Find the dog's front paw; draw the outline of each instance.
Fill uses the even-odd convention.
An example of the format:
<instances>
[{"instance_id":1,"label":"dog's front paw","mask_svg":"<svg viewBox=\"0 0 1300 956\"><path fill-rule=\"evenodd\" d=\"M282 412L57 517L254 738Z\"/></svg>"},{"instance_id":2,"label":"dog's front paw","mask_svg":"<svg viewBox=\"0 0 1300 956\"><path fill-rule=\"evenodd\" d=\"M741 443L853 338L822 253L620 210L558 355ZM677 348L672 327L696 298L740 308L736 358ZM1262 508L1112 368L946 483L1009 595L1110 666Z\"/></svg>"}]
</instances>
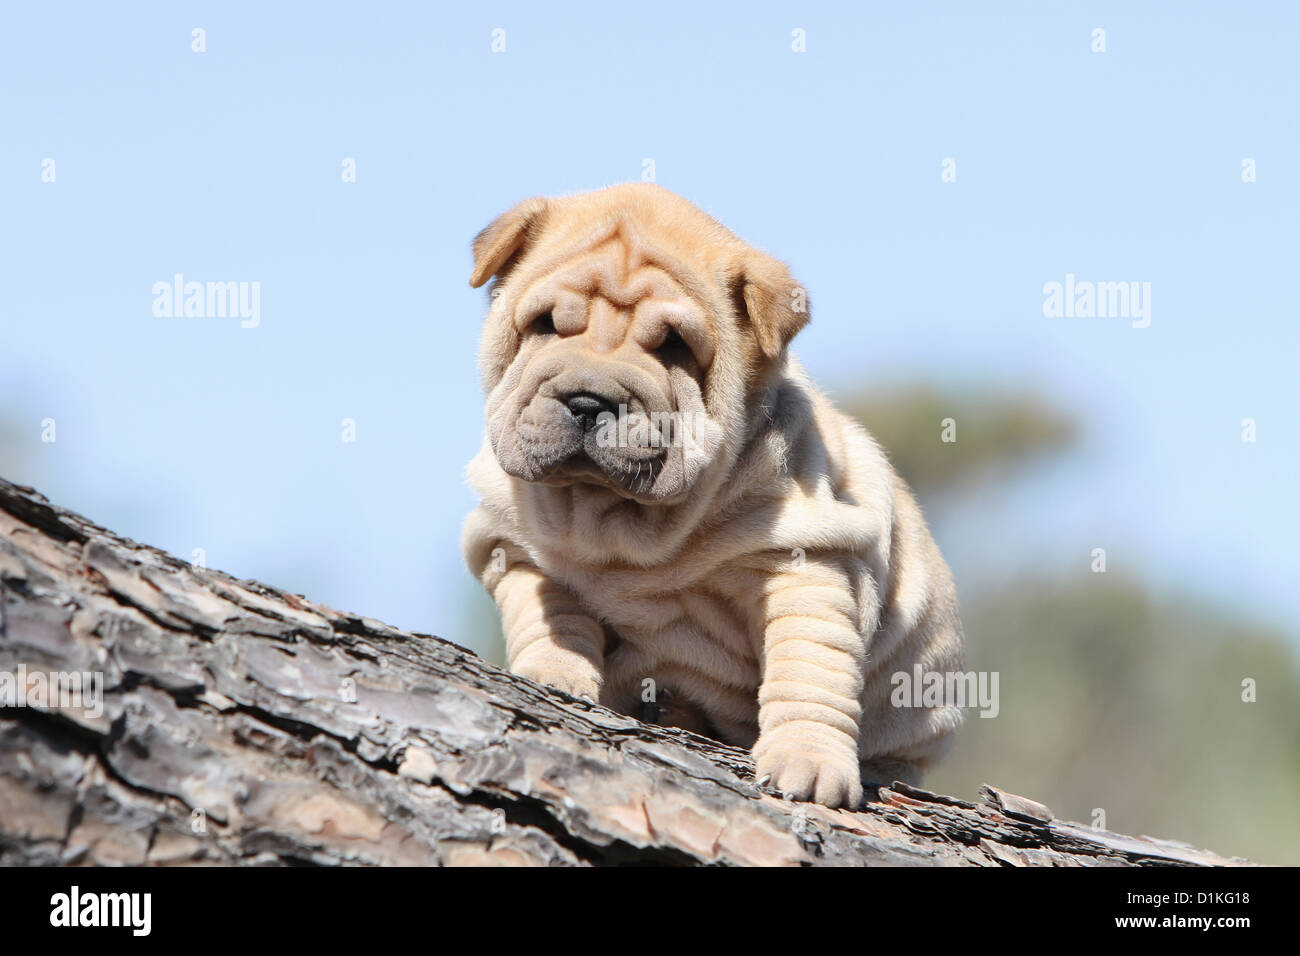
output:
<instances>
[{"instance_id":1,"label":"dog's front paw","mask_svg":"<svg viewBox=\"0 0 1300 956\"><path fill-rule=\"evenodd\" d=\"M599 700L601 681L601 674L586 661L582 659L560 665L549 663L516 664L511 668L513 673L562 691L575 697L584 698L594 702Z\"/></svg>"},{"instance_id":2,"label":"dog's front paw","mask_svg":"<svg viewBox=\"0 0 1300 956\"><path fill-rule=\"evenodd\" d=\"M857 756L853 748L838 746L818 739L823 734L803 734L792 725L784 725L760 737L754 748L757 770L756 778L781 793L785 799L796 801L812 801L832 808L843 807L854 809L860 804L863 793Z\"/></svg>"}]
</instances>

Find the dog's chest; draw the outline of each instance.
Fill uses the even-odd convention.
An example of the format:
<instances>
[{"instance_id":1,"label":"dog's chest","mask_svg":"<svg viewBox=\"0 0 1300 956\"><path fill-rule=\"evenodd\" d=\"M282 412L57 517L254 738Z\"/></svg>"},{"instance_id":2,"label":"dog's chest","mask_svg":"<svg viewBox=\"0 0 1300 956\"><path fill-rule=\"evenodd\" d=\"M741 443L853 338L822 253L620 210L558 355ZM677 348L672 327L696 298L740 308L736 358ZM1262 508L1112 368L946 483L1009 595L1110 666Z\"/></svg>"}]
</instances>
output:
<instances>
[{"instance_id":1,"label":"dog's chest","mask_svg":"<svg viewBox=\"0 0 1300 956\"><path fill-rule=\"evenodd\" d=\"M728 593L715 579L682 587L658 589L651 584L652 575L596 572L570 576L568 584L588 611L605 626L604 701L619 710L645 719L741 742L749 736L748 725L757 718L757 691L761 676L761 629L742 595ZM724 725L746 728L723 732Z\"/></svg>"}]
</instances>

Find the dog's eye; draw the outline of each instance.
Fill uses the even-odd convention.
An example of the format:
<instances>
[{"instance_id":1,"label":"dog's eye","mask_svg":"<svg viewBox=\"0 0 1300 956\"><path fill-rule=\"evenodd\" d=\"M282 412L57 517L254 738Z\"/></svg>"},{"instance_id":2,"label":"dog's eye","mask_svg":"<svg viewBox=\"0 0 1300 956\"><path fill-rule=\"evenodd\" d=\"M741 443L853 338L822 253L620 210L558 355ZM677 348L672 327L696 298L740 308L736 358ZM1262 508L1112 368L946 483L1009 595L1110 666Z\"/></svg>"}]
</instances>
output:
<instances>
[{"instance_id":1,"label":"dog's eye","mask_svg":"<svg viewBox=\"0 0 1300 956\"><path fill-rule=\"evenodd\" d=\"M692 357L689 347L681 336L676 330L670 329L665 339L655 350L658 355L665 360L672 359L686 359Z\"/></svg>"},{"instance_id":2,"label":"dog's eye","mask_svg":"<svg viewBox=\"0 0 1300 956\"><path fill-rule=\"evenodd\" d=\"M551 312L546 312L533 319L529 324L528 329L530 333L542 335L547 334L552 334L556 332L553 315Z\"/></svg>"}]
</instances>

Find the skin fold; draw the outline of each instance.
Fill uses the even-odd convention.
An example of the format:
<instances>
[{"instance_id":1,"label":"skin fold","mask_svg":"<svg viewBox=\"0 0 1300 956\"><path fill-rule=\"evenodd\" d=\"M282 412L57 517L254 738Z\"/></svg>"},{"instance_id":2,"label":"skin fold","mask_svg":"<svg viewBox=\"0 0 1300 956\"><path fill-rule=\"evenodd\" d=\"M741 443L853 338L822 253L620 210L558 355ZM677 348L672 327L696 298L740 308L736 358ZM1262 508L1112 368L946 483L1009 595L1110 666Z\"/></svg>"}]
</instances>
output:
<instances>
[{"instance_id":1,"label":"skin fold","mask_svg":"<svg viewBox=\"0 0 1300 956\"><path fill-rule=\"evenodd\" d=\"M480 351L488 420L484 444L467 471L480 502L464 524L465 560L500 608L511 671L629 714L753 749L758 775L791 799L855 807L867 782L916 781L945 751L962 713L952 702L899 706L891 697L894 675L962 670L962 636L953 581L912 495L868 433L818 393L786 346L808 320L807 297L783 264L743 242L690 203L654 185L631 184L563 198L528 200L496 219L474 242L473 286L493 280Z\"/></svg>"}]
</instances>

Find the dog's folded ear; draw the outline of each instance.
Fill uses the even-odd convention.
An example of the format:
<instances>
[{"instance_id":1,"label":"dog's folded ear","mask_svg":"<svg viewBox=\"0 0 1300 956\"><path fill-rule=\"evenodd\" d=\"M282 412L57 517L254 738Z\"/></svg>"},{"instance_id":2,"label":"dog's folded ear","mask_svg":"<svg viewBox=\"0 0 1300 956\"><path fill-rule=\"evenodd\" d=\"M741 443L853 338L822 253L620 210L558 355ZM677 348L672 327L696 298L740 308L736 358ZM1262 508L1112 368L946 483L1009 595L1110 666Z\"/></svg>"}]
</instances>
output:
<instances>
[{"instance_id":1,"label":"dog's folded ear","mask_svg":"<svg viewBox=\"0 0 1300 956\"><path fill-rule=\"evenodd\" d=\"M751 326L762 354L769 360L776 361L791 340L810 320L807 293L794 279L786 266L781 261L756 250L749 250L740 261L738 275L733 282L733 296L739 319Z\"/></svg>"},{"instance_id":2,"label":"dog's folded ear","mask_svg":"<svg viewBox=\"0 0 1300 956\"><path fill-rule=\"evenodd\" d=\"M512 259L523 250L540 227L547 210L547 201L543 198L533 198L520 203L496 219L476 236L472 244L474 267L470 279L470 285L476 289L493 277L503 273Z\"/></svg>"}]
</instances>

